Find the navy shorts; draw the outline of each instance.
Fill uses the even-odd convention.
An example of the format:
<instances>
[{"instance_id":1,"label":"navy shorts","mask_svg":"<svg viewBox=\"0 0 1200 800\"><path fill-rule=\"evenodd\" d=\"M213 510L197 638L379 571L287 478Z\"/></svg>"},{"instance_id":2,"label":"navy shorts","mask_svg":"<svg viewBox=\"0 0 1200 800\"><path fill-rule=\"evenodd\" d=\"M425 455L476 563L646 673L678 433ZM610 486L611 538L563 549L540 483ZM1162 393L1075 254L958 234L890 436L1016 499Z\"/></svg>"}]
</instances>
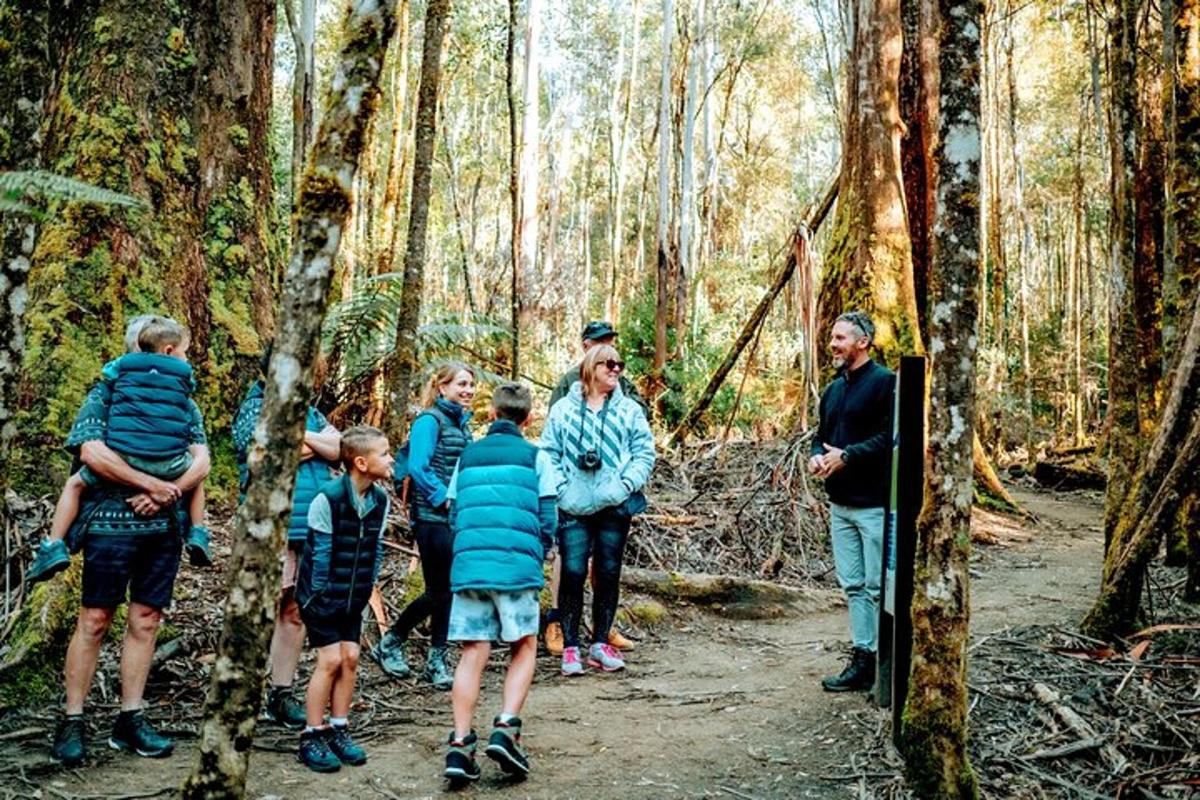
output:
<instances>
[{"instance_id":1,"label":"navy shorts","mask_svg":"<svg viewBox=\"0 0 1200 800\"><path fill-rule=\"evenodd\" d=\"M84 561L82 583L82 606L92 608L116 608L128 599L157 610L166 609L171 603L174 583L180 563L182 538L174 533L130 535L88 535L84 543Z\"/></svg>"},{"instance_id":2,"label":"navy shorts","mask_svg":"<svg viewBox=\"0 0 1200 800\"><path fill-rule=\"evenodd\" d=\"M352 614L343 613L323 614L313 614L301 608L301 615L306 627L308 641L311 647L322 647L343 642L359 644L361 639L363 618L362 613Z\"/></svg>"}]
</instances>

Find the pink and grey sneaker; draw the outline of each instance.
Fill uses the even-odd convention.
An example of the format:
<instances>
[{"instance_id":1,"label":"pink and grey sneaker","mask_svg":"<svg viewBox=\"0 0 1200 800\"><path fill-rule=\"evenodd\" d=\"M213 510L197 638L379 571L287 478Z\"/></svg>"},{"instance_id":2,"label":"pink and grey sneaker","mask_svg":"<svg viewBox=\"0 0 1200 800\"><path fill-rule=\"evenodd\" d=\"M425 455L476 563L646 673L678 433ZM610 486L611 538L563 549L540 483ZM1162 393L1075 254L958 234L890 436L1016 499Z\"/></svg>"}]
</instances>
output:
<instances>
[{"instance_id":1,"label":"pink and grey sneaker","mask_svg":"<svg viewBox=\"0 0 1200 800\"><path fill-rule=\"evenodd\" d=\"M576 676L581 675L585 672L585 668L581 660L579 647L565 647L562 654L561 665L561 673L565 676Z\"/></svg>"},{"instance_id":2,"label":"pink and grey sneaker","mask_svg":"<svg viewBox=\"0 0 1200 800\"><path fill-rule=\"evenodd\" d=\"M607 672L614 672L625 668L625 663L616 649L607 643L593 643L589 649L588 664Z\"/></svg>"}]
</instances>

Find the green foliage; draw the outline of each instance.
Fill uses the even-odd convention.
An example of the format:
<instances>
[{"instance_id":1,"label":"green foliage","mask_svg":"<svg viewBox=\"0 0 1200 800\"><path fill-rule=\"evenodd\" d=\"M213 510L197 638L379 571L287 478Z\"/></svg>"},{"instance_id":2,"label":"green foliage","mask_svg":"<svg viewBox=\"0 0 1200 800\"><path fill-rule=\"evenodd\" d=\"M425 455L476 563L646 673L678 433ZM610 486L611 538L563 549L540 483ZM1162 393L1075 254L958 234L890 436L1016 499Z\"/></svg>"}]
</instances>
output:
<instances>
[{"instance_id":1,"label":"green foliage","mask_svg":"<svg viewBox=\"0 0 1200 800\"><path fill-rule=\"evenodd\" d=\"M113 191L85 182L44 170L26 171L0 171L0 212L26 214L43 220L50 216L46 206L51 202L72 203L84 203L145 209L148 205L142 200L120 192Z\"/></svg>"}]
</instances>

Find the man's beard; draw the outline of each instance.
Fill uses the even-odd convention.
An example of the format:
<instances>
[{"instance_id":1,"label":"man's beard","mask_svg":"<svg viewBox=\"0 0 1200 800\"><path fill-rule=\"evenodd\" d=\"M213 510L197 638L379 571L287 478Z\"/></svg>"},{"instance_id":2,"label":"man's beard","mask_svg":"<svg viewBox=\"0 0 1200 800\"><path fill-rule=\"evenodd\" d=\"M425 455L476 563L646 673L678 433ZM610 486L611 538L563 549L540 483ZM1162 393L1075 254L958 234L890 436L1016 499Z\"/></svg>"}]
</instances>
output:
<instances>
[{"instance_id":1,"label":"man's beard","mask_svg":"<svg viewBox=\"0 0 1200 800\"><path fill-rule=\"evenodd\" d=\"M846 365L847 361L845 357L834 354L832 360L832 364L835 369L841 369Z\"/></svg>"}]
</instances>

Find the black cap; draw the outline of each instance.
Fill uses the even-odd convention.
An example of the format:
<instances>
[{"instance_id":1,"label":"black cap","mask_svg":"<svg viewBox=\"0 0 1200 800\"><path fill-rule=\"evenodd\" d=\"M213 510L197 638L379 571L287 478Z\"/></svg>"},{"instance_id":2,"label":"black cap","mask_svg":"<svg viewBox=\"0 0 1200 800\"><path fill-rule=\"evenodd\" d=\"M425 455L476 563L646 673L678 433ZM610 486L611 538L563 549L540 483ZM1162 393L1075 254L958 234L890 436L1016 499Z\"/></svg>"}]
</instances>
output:
<instances>
[{"instance_id":1,"label":"black cap","mask_svg":"<svg viewBox=\"0 0 1200 800\"><path fill-rule=\"evenodd\" d=\"M591 321L586 324L583 330L581 338L585 340L598 340L618 336L617 332L608 321Z\"/></svg>"}]
</instances>

